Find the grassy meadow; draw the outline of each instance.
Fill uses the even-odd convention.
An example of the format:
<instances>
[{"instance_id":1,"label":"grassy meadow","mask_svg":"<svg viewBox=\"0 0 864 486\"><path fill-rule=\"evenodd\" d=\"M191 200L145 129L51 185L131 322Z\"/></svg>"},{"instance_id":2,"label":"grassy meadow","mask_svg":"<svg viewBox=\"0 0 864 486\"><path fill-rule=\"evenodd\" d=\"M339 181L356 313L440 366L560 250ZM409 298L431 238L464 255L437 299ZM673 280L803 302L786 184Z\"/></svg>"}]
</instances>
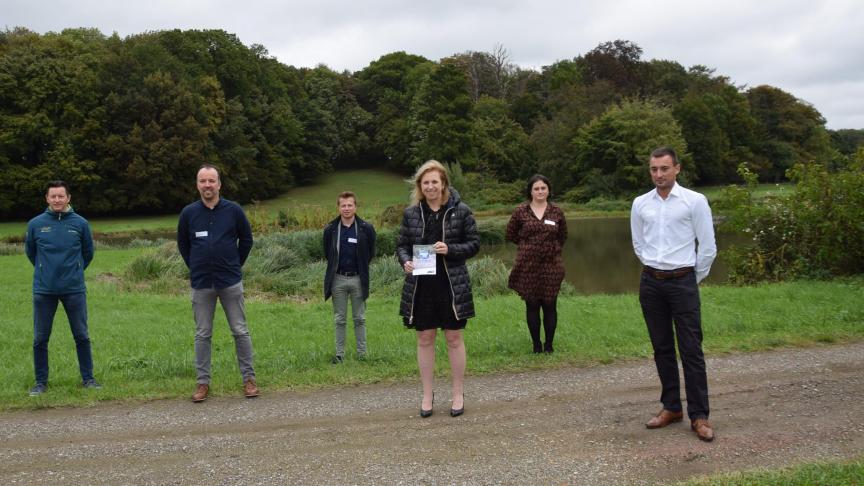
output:
<instances>
[{"instance_id":1,"label":"grassy meadow","mask_svg":"<svg viewBox=\"0 0 864 486\"><path fill-rule=\"evenodd\" d=\"M395 173L374 169L337 171L321 178L315 185L295 188L280 197L260 202L259 206L272 216L276 216L279 210L298 206L323 207L336 216L336 196L343 191L352 191L357 194L359 214L364 214L367 210L375 214L386 206L407 203L411 187L406 183L404 178Z\"/></svg>"},{"instance_id":2,"label":"grassy meadow","mask_svg":"<svg viewBox=\"0 0 864 486\"><path fill-rule=\"evenodd\" d=\"M309 227L324 227L318 220L328 221L337 216L336 196L343 191L350 190L358 194L358 214L363 218L376 219L386 207L408 202L410 188L401 176L388 171L368 169L364 170L338 171L323 177L314 185L295 188L280 197L245 205L251 219L256 217L262 220L275 220L281 210L301 220L312 218ZM97 233L159 233L176 230L178 214L161 215L157 216L89 218L85 211L82 215L90 221L92 230ZM0 222L0 239L12 237L23 237L26 230L26 221ZM235 199L231 194L223 194L227 199Z\"/></svg>"},{"instance_id":3,"label":"grassy meadow","mask_svg":"<svg viewBox=\"0 0 864 486\"><path fill-rule=\"evenodd\" d=\"M323 177L313 185L293 188L280 197L245 205L247 214L257 229L264 229L268 226L277 227L280 214L295 220L298 228L319 228L337 215L335 198L341 191L352 190L358 195L358 215L380 226L383 212L389 207L407 203L411 187L402 176L391 172L375 169L337 171ZM126 234L144 236L175 231L178 213L157 216L88 218L95 233ZM564 204L566 210L573 215L580 217L613 216L629 216L629 202L611 201L592 202L584 204ZM0 239L23 238L26 228L26 221L0 222ZM476 211L479 218L507 218L513 210L510 205L492 205ZM788 184L761 184L754 192L755 197L763 197L792 190L793 186ZM727 186L705 186L696 188L713 202L722 198L722 191ZM224 194L229 199L233 199L232 194Z\"/></svg>"},{"instance_id":4,"label":"grassy meadow","mask_svg":"<svg viewBox=\"0 0 864 486\"><path fill-rule=\"evenodd\" d=\"M754 198L762 198L772 196L787 195L795 190L795 186L793 183L786 182L782 183L765 183L759 184L752 192ZM693 189L705 195L712 204L722 199L724 190L730 186L726 185L715 185L711 186L700 186Z\"/></svg>"},{"instance_id":5,"label":"grassy meadow","mask_svg":"<svg viewBox=\"0 0 864 486\"><path fill-rule=\"evenodd\" d=\"M146 249L100 250L87 272L90 325L96 377L105 385L103 391L82 391L73 342L64 313L59 310L50 344L49 393L34 399L26 395L33 382L31 285L33 268L23 255L0 256L2 266L0 304L6 317L2 322L6 345L0 351L0 380L7 385L0 389L0 409L10 409L92 404L98 401L184 398L191 393L195 380L193 340L194 326L188 295L142 291L123 285L125 267ZM416 378L415 339L397 314L399 296L380 293L369 299L367 314L369 361L358 362L350 351L345 366L332 366L333 337L331 304L316 300L305 304L294 300L252 297L246 305L256 356L256 371L263 390L315 388L366 383L411 380ZM470 320L466 334L469 374L537 369L569 365L589 365L650 356L651 351L636 295L562 297L559 303L559 329L556 335L556 354L534 356L523 320L523 302L513 294L477 300L477 318ZM864 278L822 282L795 282L742 288L718 286L702 289L706 354L713 354L864 340L864 305L860 301ZM228 326L218 310L214 338L212 391L218 395L239 393L241 383ZM438 373L447 375L447 359L438 359ZM444 357L443 339L439 339L438 352Z\"/></svg>"}]
</instances>

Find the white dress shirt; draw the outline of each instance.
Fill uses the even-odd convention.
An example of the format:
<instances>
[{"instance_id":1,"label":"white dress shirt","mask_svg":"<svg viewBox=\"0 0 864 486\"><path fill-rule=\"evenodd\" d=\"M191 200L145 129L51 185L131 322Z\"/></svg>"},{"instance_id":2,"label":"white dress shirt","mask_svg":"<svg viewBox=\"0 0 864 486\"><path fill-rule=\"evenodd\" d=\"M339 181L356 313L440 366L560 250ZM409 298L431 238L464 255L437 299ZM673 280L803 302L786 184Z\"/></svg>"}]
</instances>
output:
<instances>
[{"instance_id":1,"label":"white dress shirt","mask_svg":"<svg viewBox=\"0 0 864 486\"><path fill-rule=\"evenodd\" d=\"M671 270L691 266L695 268L697 282L701 282L708 274L717 252L716 248L711 210L704 195L680 186L676 182L665 200L659 196L656 189L638 197L634 200L631 211L631 234L635 254L644 265L661 270Z\"/></svg>"}]
</instances>

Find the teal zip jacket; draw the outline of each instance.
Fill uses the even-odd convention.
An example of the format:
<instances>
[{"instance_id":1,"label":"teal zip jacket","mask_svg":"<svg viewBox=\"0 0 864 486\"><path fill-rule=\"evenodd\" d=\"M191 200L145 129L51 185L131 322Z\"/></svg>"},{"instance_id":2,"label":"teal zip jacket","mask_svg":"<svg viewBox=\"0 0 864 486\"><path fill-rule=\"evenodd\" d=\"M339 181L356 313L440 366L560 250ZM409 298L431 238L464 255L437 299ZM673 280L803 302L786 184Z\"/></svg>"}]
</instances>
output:
<instances>
[{"instance_id":1,"label":"teal zip jacket","mask_svg":"<svg viewBox=\"0 0 864 486\"><path fill-rule=\"evenodd\" d=\"M57 213L48 208L45 212L29 221L25 241L25 253L34 266L33 294L60 295L85 292L84 271L93 259L94 248L91 230L87 220L75 213L70 206L66 212Z\"/></svg>"}]
</instances>

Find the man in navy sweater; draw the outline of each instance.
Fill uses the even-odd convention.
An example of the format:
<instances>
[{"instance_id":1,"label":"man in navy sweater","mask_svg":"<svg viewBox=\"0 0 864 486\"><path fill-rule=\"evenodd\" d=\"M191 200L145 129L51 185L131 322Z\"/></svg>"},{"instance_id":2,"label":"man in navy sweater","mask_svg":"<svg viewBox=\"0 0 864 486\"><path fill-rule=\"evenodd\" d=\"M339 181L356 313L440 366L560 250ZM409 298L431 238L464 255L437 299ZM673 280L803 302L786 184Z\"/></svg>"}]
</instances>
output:
<instances>
[{"instance_id":1,"label":"man in navy sweater","mask_svg":"<svg viewBox=\"0 0 864 486\"><path fill-rule=\"evenodd\" d=\"M49 182L46 192L47 209L40 215L29 221L25 241L25 253L34 266L33 291L34 326L33 354L36 384L30 391L30 396L38 396L47 391L49 369L48 362L48 344L58 303L62 303L67 316L75 343L83 387L93 389L102 388L94 379L91 346L88 332L86 294L84 271L93 259L94 247L89 222L74 212L70 204L71 198L66 183L60 180Z\"/></svg>"},{"instance_id":2,"label":"man in navy sweater","mask_svg":"<svg viewBox=\"0 0 864 486\"><path fill-rule=\"evenodd\" d=\"M211 356L211 341L216 302L220 301L234 339L237 358L244 383L244 394L248 399L259 395L253 364L253 349L246 321L241 269L253 246L251 227L242 209L238 204L220 197L221 182L217 168L206 163L199 170L197 176L197 187L202 199L185 207L179 217L177 233L178 248L190 272L193 312L196 323L195 346L197 377L197 386L191 401L200 402L206 400L209 392Z\"/></svg>"}]
</instances>

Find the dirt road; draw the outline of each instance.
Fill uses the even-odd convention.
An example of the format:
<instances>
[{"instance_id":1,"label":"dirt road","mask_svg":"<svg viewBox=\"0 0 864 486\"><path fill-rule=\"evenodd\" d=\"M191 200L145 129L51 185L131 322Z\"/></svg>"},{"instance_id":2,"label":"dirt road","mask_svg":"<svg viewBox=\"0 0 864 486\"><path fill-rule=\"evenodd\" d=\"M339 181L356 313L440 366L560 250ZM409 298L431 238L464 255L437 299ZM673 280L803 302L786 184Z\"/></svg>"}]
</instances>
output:
<instances>
[{"instance_id":1,"label":"dirt road","mask_svg":"<svg viewBox=\"0 0 864 486\"><path fill-rule=\"evenodd\" d=\"M677 480L716 472L788 465L803 461L854 457L864 455L864 343L718 357L708 360L712 415L718 438L712 443L698 442L686 421L660 430L646 430L642 423L658 409L658 382L652 361L468 378L465 416L449 418L448 382L438 381L434 417L419 419L419 385L413 384L366 386L309 393L267 392L257 399L213 398L199 405L182 400L130 404L107 404L88 409L62 409L0 414L0 481L4 484L34 483L117 484L444 484L457 483L480 484L644 484Z\"/></svg>"}]
</instances>

